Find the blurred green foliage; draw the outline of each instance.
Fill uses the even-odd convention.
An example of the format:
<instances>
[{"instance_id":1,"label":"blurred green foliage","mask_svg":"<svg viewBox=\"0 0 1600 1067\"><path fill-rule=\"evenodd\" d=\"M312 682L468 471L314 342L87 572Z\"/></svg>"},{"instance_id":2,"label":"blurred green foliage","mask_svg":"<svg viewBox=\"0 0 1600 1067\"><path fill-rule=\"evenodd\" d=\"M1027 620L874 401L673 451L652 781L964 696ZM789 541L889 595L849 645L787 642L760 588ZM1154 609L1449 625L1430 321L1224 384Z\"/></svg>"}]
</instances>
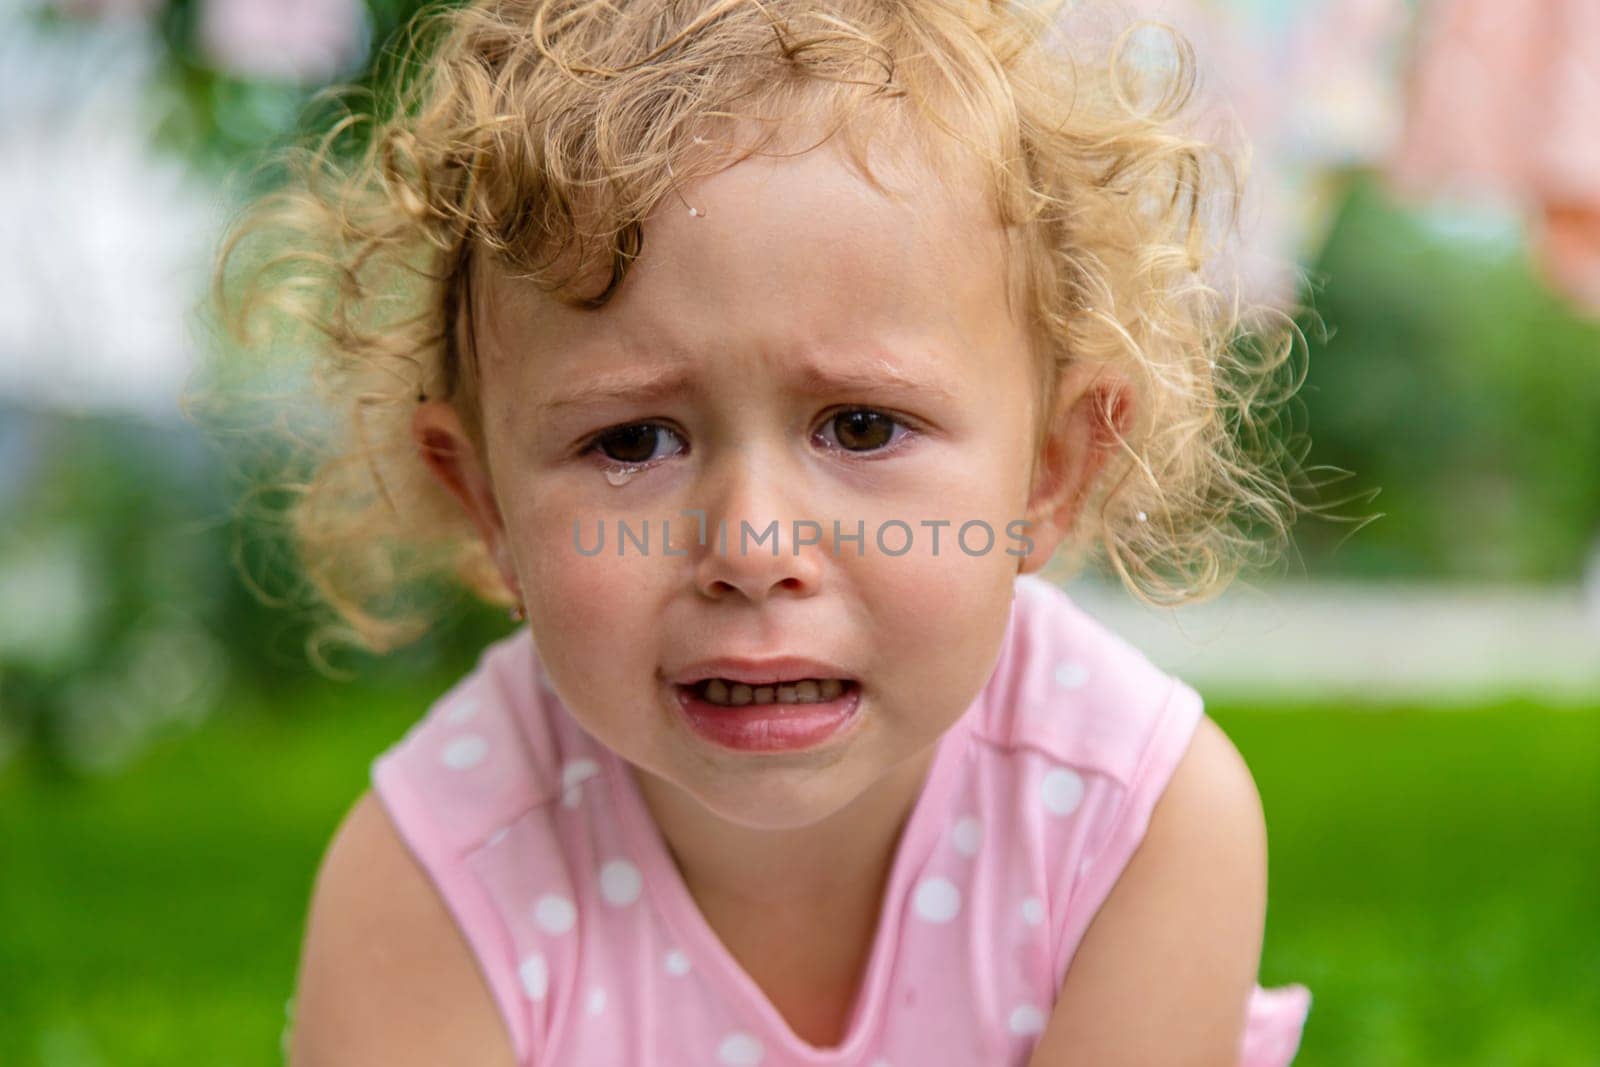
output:
<instances>
[{"instance_id":1,"label":"blurred green foliage","mask_svg":"<svg viewBox=\"0 0 1600 1067\"><path fill-rule=\"evenodd\" d=\"M1212 712L1252 765L1270 821L1272 874L1262 984L1306 982L1315 996L1298 1067L1592 1067L1600 1050L1600 752L1600 708L1554 711L1528 705L1458 711L1223 708ZM30 760L0 772L0 913L0 1063L29 1067L127 1067L192 1061L223 1067L276 1064L313 872L339 818L366 785L368 766L455 677L443 671L427 679L369 687L317 686L229 700L227 713L203 732L166 737L129 773L69 789Z\"/></svg>"},{"instance_id":2,"label":"blurred green foliage","mask_svg":"<svg viewBox=\"0 0 1600 1067\"><path fill-rule=\"evenodd\" d=\"M1347 538L1348 529L1312 520L1299 528L1299 542L1311 574L1491 581L1576 581L1600 535L1600 322L1582 319L1535 276L1522 245L1503 232L1453 232L1390 200L1375 180L1355 181L1314 273L1321 287L1310 299L1322 321L1304 323L1313 342L1303 399L1313 445L1310 460L1352 471L1355 477L1336 486L1339 493L1381 490L1368 509L1384 516ZM1323 326L1329 334L1325 344L1314 341Z\"/></svg>"},{"instance_id":3,"label":"blurred green foliage","mask_svg":"<svg viewBox=\"0 0 1600 1067\"><path fill-rule=\"evenodd\" d=\"M169 731L194 728L212 712L224 685L244 686L270 703L329 672L348 672L376 682L414 678L437 668L441 658L464 663L509 625L503 617L459 594L437 598L442 627L401 654L381 660L353 648L310 646L325 617L302 578L282 521L281 505L252 495L243 509L240 470L221 447L191 427L144 420L0 410L0 458L8 474L0 484L0 505L12 519L0 533L0 594L17 609L0 619L0 765L17 752L30 752L62 778L117 771L135 759L148 741Z\"/></svg>"},{"instance_id":4,"label":"blurred green foliage","mask_svg":"<svg viewBox=\"0 0 1600 1067\"><path fill-rule=\"evenodd\" d=\"M150 105L159 118L156 137L159 149L178 155L204 171L219 175L253 165L297 135L315 133L330 120L327 108L305 107L321 86L274 79L246 77L210 63L199 44L199 24L205 0L168 0L154 4L153 25L161 46L157 77L151 88ZM459 0L436 0L432 5L413 0L363 0L368 43L366 61L342 83L359 91L346 98L355 110L364 112L385 107L392 97L403 28L424 6L445 7ZM35 25L66 34L83 30L84 18L47 4L31 12ZM303 18L307 15L291 11L284 17Z\"/></svg>"}]
</instances>

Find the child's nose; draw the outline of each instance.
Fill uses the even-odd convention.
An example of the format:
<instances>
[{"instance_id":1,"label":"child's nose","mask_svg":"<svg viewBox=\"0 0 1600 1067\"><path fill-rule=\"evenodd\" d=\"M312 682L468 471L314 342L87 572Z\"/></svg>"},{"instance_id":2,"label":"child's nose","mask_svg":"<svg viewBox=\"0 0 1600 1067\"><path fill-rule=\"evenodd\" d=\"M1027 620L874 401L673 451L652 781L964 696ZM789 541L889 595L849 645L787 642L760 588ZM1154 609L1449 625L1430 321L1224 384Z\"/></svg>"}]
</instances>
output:
<instances>
[{"instance_id":1,"label":"child's nose","mask_svg":"<svg viewBox=\"0 0 1600 1067\"><path fill-rule=\"evenodd\" d=\"M702 594L712 599L742 598L758 605L774 595L805 597L815 595L819 591L822 565L813 548L803 548L797 557L786 545L774 556L765 547L741 553L737 545L737 534L730 530L728 553L719 553L714 544L696 566L696 586Z\"/></svg>"},{"instance_id":2,"label":"child's nose","mask_svg":"<svg viewBox=\"0 0 1600 1067\"><path fill-rule=\"evenodd\" d=\"M795 491L778 466L747 455L718 473L705 496L706 544L693 547L696 585L700 592L715 599L738 594L756 603L780 591L792 596L812 596L819 590L825 565L823 522L804 511L803 494Z\"/></svg>"}]
</instances>

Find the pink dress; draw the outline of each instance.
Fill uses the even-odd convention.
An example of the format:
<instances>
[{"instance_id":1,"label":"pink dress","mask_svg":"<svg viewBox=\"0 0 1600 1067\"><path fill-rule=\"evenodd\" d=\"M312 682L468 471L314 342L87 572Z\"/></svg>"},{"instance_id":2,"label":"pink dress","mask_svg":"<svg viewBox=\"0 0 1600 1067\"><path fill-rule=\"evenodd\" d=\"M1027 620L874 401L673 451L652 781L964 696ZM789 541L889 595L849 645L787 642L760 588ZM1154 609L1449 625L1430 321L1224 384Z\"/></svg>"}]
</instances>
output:
<instances>
[{"instance_id":1,"label":"pink dress","mask_svg":"<svg viewBox=\"0 0 1600 1067\"><path fill-rule=\"evenodd\" d=\"M1029 575L1019 579L1004 643L992 677L960 720L940 739L928 779L900 838L865 976L842 1044L821 1049L797 1037L700 914L622 761L585 732L545 686L535 648L526 629L490 648L478 666L372 765L375 791L459 924L495 997L520 1064L631 1065L1025 1065L1038 1039L1077 946L1136 849L1155 805L1203 714L1199 696L1079 610L1059 588ZM1240 1062L1244 1067L1280 1067L1294 1059L1309 1006L1309 992L1297 985L1253 991Z\"/></svg>"}]
</instances>

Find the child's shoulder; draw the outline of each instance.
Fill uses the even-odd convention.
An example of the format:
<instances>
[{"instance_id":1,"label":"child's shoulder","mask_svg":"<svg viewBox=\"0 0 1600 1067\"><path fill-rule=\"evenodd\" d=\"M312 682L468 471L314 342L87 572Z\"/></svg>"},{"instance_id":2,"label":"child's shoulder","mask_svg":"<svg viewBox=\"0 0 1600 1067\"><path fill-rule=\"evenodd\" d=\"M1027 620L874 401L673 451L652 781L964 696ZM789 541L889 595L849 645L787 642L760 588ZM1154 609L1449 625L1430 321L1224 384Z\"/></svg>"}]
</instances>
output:
<instances>
[{"instance_id":1,"label":"child's shoulder","mask_svg":"<svg viewBox=\"0 0 1600 1067\"><path fill-rule=\"evenodd\" d=\"M475 668L440 697L410 729L372 762L372 782L393 815L413 827L423 827L459 856L471 852L520 815L561 798L562 790L597 772L586 745L545 710L549 695L529 631L523 629L486 648Z\"/></svg>"},{"instance_id":2,"label":"child's shoulder","mask_svg":"<svg viewBox=\"0 0 1600 1067\"><path fill-rule=\"evenodd\" d=\"M517 1063L493 995L473 956L474 946L463 938L431 873L419 862L373 793L367 792L347 813L328 847L316 877L283 1049L292 1062L357 1064L422 1065L468 1058L479 1065Z\"/></svg>"},{"instance_id":3,"label":"child's shoulder","mask_svg":"<svg viewBox=\"0 0 1600 1067\"><path fill-rule=\"evenodd\" d=\"M589 827L557 816L576 805L581 792L600 785L602 756L597 743L567 716L553 713L557 700L548 688L530 632L524 629L488 647L473 670L430 706L410 730L371 762L372 789L399 837L446 904L472 954L481 964L518 1062L545 1036L546 1016L531 1009L527 989L548 979L513 963L523 950L513 918L537 876L552 885L585 877L574 863ZM574 964L571 958L551 953L548 964L551 976Z\"/></svg>"},{"instance_id":4,"label":"child's shoulder","mask_svg":"<svg viewBox=\"0 0 1600 1067\"><path fill-rule=\"evenodd\" d=\"M1139 783L1162 752L1180 756L1203 716L1202 700L1193 688L1155 665L1145 654L1080 608L1063 589L1041 578L1026 574L1018 579L1010 623L986 703L973 729L985 742L1013 751L1033 750L1051 761L1115 780L1126 789Z\"/></svg>"}]
</instances>

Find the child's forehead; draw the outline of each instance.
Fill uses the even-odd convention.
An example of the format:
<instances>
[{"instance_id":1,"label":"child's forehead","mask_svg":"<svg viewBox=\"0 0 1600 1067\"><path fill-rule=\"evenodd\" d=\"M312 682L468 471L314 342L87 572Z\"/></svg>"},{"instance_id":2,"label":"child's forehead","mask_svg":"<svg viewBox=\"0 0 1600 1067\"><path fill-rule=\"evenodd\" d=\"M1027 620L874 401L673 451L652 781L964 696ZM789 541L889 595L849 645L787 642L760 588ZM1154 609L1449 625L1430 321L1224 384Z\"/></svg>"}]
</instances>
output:
<instances>
[{"instance_id":1,"label":"child's forehead","mask_svg":"<svg viewBox=\"0 0 1600 1067\"><path fill-rule=\"evenodd\" d=\"M793 315L836 307L843 313L947 316L961 308L959 297L978 287L990 293L1002 285L1010 235L1001 225L976 165L956 170L912 147L885 141L872 147L869 176L860 173L842 148L830 142L813 150L756 155L683 183L658 204L641 226L641 246L622 282L598 309L581 306L570 296L603 287L613 264L593 245L586 263L572 244L561 251L558 273L579 272L563 293L553 293L506 264L484 257L473 265L482 309L493 327L556 339L639 330L665 336L693 325L693 315L714 312L721 318Z\"/></svg>"},{"instance_id":2,"label":"child's forehead","mask_svg":"<svg viewBox=\"0 0 1600 1067\"><path fill-rule=\"evenodd\" d=\"M777 283L806 277L846 289L863 284L872 291L942 282L972 284L974 271L1004 260L1012 238L998 217L986 171L972 158L947 158L901 136L881 136L867 143L859 159L837 138L820 144L800 129L756 155L725 160L669 189L638 226L638 245L627 261L626 278L596 310L583 299L603 289L614 271L614 237L572 238L559 247L507 259L478 251L472 263L475 290L484 294L486 310L531 325L598 323L650 304L650 291L672 285L676 275L710 272L716 261L740 261L749 274ZM730 286L728 298L787 300L787 290L760 292L756 286ZM545 264L538 276L519 265L528 258Z\"/></svg>"}]
</instances>

